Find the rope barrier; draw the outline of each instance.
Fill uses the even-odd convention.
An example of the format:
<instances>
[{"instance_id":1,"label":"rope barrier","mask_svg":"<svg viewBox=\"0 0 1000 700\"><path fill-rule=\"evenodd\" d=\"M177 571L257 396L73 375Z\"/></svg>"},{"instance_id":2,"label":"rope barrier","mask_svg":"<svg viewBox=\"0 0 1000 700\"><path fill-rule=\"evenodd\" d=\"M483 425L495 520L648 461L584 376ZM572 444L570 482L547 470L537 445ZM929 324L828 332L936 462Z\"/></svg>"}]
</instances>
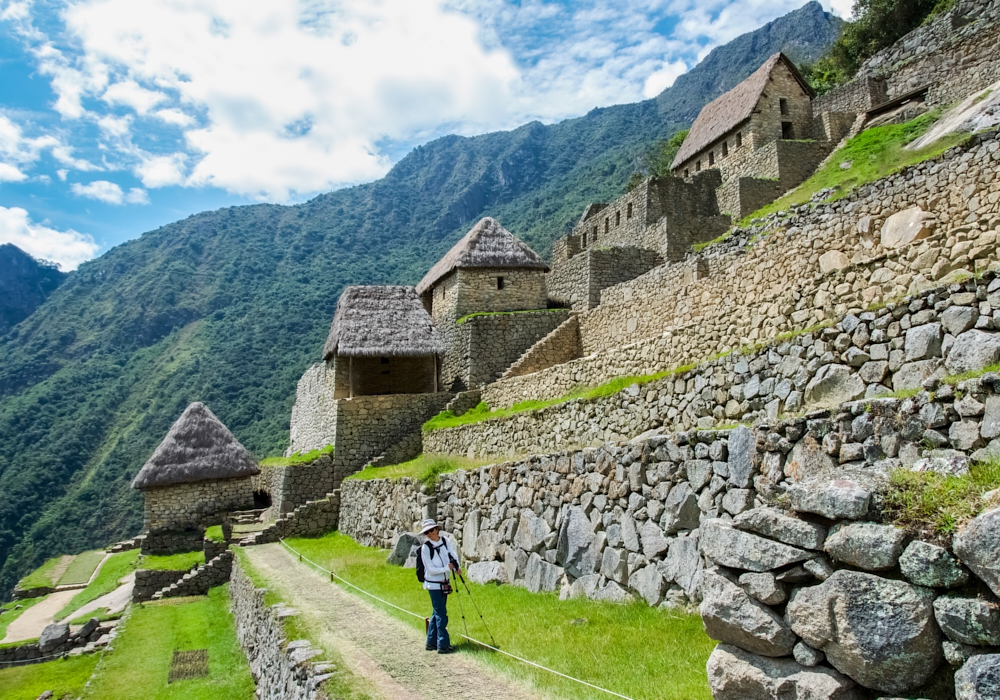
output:
<instances>
[{"instance_id":1,"label":"rope barrier","mask_svg":"<svg viewBox=\"0 0 1000 700\"><path fill-rule=\"evenodd\" d=\"M465 634L459 633L455 635L461 637L473 643L531 666L612 696L626 700L634 700L628 697L547 667L503 650L493 645L488 644ZM331 580L336 579L348 586L369 597L394 609L421 620L427 619L423 616L396 605L361 588L315 562L293 548L283 539L279 540L284 547L294 554L298 556L300 561L307 562L314 567L330 575Z\"/></svg>"}]
</instances>

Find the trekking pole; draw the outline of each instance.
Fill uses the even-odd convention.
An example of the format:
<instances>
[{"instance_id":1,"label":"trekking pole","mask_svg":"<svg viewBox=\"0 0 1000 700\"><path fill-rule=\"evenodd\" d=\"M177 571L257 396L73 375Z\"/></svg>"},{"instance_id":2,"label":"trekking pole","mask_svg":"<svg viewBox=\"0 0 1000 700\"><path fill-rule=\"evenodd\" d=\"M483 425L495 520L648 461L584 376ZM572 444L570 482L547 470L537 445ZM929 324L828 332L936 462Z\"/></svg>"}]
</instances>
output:
<instances>
[{"instance_id":1,"label":"trekking pole","mask_svg":"<svg viewBox=\"0 0 1000 700\"><path fill-rule=\"evenodd\" d=\"M458 576L465 588L483 624L485 629L490 637L493 646L499 648L495 641L495 640L476 602L471 593L471 591L467 583L462 574L458 574Z\"/></svg>"},{"instance_id":2,"label":"trekking pole","mask_svg":"<svg viewBox=\"0 0 1000 700\"><path fill-rule=\"evenodd\" d=\"M466 633L466 637L469 637L469 631L467 626L467 622L464 613L464 609L461 603L461 598L457 595L458 591L458 583L455 579L456 575L454 571L452 571L452 575L454 583L455 584L454 589L456 593L456 599L458 602L460 610L460 614L463 621L463 625Z\"/></svg>"}]
</instances>

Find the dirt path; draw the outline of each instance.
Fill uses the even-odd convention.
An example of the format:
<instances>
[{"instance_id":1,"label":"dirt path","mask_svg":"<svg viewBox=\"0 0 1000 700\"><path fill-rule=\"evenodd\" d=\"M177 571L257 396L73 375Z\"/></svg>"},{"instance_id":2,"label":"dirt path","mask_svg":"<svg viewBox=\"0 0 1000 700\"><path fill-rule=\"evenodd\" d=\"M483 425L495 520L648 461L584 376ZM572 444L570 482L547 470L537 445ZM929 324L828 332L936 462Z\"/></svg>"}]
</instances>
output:
<instances>
[{"instance_id":1,"label":"dirt path","mask_svg":"<svg viewBox=\"0 0 1000 700\"><path fill-rule=\"evenodd\" d=\"M369 681L383 698L394 700L437 700L441 698L479 700L538 700L539 696L514 684L462 654L444 656L425 651L422 634L370 604L332 584L323 576L308 566L301 564L279 544L248 547L246 551L253 565L265 576L282 598L299 611L317 629L321 630L321 643L335 648L354 672Z\"/></svg>"},{"instance_id":2,"label":"dirt path","mask_svg":"<svg viewBox=\"0 0 1000 700\"><path fill-rule=\"evenodd\" d=\"M53 616L65 607L79 591L74 589L52 593L43 600L27 610L11 623L7 628L3 643L19 641L37 638L48 624L53 623Z\"/></svg>"},{"instance_id":3,"label":"dirt path","mask_svg":"<svg viewBox=\"0 0 1000 700\"><path fill-rule=\"evenodd\" d=\"M117 613L123 611L131 599L135 577L134 571L120 580L122 584L116 589L84 605L71 616L75 618L106 608L108 613Z\"/></svg>"}]
</instances>

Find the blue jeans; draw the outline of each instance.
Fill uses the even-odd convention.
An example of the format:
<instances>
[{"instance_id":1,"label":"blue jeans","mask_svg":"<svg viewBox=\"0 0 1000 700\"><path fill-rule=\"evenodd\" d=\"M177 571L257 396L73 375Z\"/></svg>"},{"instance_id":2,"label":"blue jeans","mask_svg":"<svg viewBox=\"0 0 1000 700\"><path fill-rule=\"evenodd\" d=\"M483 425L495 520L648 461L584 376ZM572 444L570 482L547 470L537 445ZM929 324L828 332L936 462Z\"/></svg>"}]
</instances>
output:
<instances>
[{"instance_id":1,"label":"blue jeans","mask_svg":"<svg viewBox=\"0 0 1000 700\"><path fill-rule=\"evenodd\" d=\"M447 608L447 596L439 590L429 590L432 606L434 611L429 623L426 642L426 646L441 650L450 647L450 640L447 628L448 621Z\"/></svg>"}]
</instances>

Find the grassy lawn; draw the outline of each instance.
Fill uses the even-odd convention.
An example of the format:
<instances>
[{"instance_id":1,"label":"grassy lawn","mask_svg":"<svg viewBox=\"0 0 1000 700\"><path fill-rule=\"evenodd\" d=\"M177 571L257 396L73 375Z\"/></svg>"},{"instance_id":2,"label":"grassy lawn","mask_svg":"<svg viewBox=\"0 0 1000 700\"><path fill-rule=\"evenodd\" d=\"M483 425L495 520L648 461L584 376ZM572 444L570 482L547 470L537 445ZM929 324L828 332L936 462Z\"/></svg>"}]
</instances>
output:
<instances>
[{"instance_id":1,"label":"grassy lawn","mask_svg":"<svg viewBox=\"0 0 1000 700\"><path fill-rule=\"evenodd\" d=\"M214 542L220 543L224 542L224 537L222 527L220 524L206 528L205 537L206 538Z\"/></svg>"},{"instance_id":2,"label":"grassy lawn","mask_svg":"<svg viewBox=\"0 0 1000 700\"><path fill-rule=\"evenodd\" d=\"M160 556L146 555L142 556L138 563L137 568L155 570L170 570L174 571L189 570L195 566L205 563L204 558L204 551L196 551Z\"/></svg>"},{"instance_id":3,"label":"grassy lawn","mask_svg":"<svg viewBox=\"0 0 1000 700\"><path fill-rule=\"evenodd\" d=\"M634 698L690 700L709 698L705 664L715 644L705 635L700 617L650 608L643 602L621 605L582 600L559 601L555 594L533 594L515 586L469 586L500 648L570 675ZM292 539L287 542L306 556L374 594L420 614L430 614L429 598L416 579L413 570L385 565L386 550L362 547L345 535L334 533L315 539ZM475 655L482 661L508 676L527 682L553 697L603 699L609 696L466 643L461 652ZM471 636L488 641L487 636L465 593L461 593ZM450 630L453 635L463 630L457 600L450 603ZM421 620L385 609L414 627L424 629Z\"/></svg>"},{"instance_id":4,"label":"grassy lawn","mask_svg":"<svg viewBox=\"0 0 1000 700\"><path fill-rule=\"evenodd\" d=\"M368 467L345 478L366 480L382 478L389 478L395 480L405 477L411 477L430 487L436 484L438 477L442 474L453 472L462 469L473 469L492 462L471 460L458 456L428 454L422 455L408 462L380 467Z\"/></svg>"},{"instance_id":5,"label":"grassy lawn","mask_svg":"<svg viewBox=\"0 0 1000 700\"><path fill-rule=\"evenodd\" d=\"M843 197L857 187L891 175L906 167L937 156L968 138L968 134L954 134L943 138L925 149L909 151L903 147L926 132L939 117L936 113L928 113L908 122L871 128L852 139L830 159L828 163L804 183L790 193L764 208L750 215L744 222L786 209L791 205L805 203L818 191L828 188L834 188L833 200ZM850 167L842 170L841 165L850 162Z\"/></svg>"},{"instance_id":6,"label":"grassy lawn","mask_svg":"<svg viewBox=\"0 0 1000 700\"><path fill-rule=\"evenodd\" d=\"M84 698L107 700L142 697L146 700L220 700L252 700L255 688L246 659L236 640L233 620L229 608L228 585L212 588L207 597L181 598L134 606L124 630L115 643L114 652L105 656ZM209 676L167 683L173 651L208 649Z\"/></svg>"},{"instance_id":7,"label":"grassy lawn","mask_svg":"<svg viewBox=\"0 0 1000 700\"><path fill-rule=\"evenodd\" d=\"M34 700L47 690L51 690L55 699L66 697L77 698L82 691L85 685L90 678L99 658L99 654L86 654L81 656L56 660L39 664L0 669L0 687L4 700Z\"/></svg>"},{"instance_id":8,"label":"grassy lawn","mask_svg":"<svg viewBox=\"0 0 1000 700\"><path fill-rule=\"evenodd\" d=\"M334 445L330 445L305 453L297 453L288 457L270 457L260 461L259 465L263 467L288 466L311 462L324 454L333 454L334 450Z\"/></svg>"},{"instance_id":9,"label":"grassy lawn","mask_svg":"<svg viewBox=\"0 0 1000 700\"><path fill-rule=\"evenodd\" d=\"M914 534L947 543L958 529L965 523L978 515L989 506L983 497L987 492L1000 487L1000 462L993 462L973 464L968 475L960 477L946 476L931 472L912 472L906 469L899 469L891 475L890 486L885 495L883 513L896 525Z\"/></svg>"},{"instance_id":10,"label":"grassy lawn","mask_svg":"<svg viewBox=\"0 0 1000 700\"><path fill-rule=\"evenodd\" d=\"M25 590L36 588L54 587L56 581L71 561L73 559L72 555L65 555L52 558L47 560L38 568L20 580L18 585Z\"/></svg>"},{"instance_id":11,"label":"grassy lawn","mask_svg":"<svg viewBox=\"0 0 1000 700\"><path fill-rule=\"evenodd\" d=\"M73 560L62 575L58 580L57 585L64 585L83 584L87 583L97 567L104 558L106 554L103 550L93 550L76 555Z\"/></svg>"},{"instance_id":12,"label":"grassy lawn","mask_svg":"<svg viewBox=\"0 0 1000 700\"><path fill-rule=\"evenodd\" d=\"M95 580L82 590L56 615L55 619L62 620L86 604L118 588L120 579L126 576L135 569L139 554L139 550L132 550L111 555L102 567Z\"/></svg>"},{"instance_id":13,"label":"grassy lawn","mask_svg":"<svg viewBox=\"0 0 1000 700\"><path fill-rule=\"evenodd\" d=\"M567 308L557 308L547 309L541 309L517 311L487 312L477 312L468 314L460 318L456 321L456 325L461 325L473 318L489 316L511 316L519 314L536 313L551 313L567 311Z\"/></svg>"},{"instance_id":14,"label":"grassy lawn","mask_svg":"<svg viewBox=\"0 0 1000 700\"><path fill-rule=\"evenodd\" d=\"M0 641L6 636L6 631L9 624L15 620L28 609L42 600L46 597L42 597L26 599L18 601L11 601L3 604L0 608L4 611L0 618ZM14 610L16 606L21 606L21 610Z\"/></svg>"}]
</instances>

